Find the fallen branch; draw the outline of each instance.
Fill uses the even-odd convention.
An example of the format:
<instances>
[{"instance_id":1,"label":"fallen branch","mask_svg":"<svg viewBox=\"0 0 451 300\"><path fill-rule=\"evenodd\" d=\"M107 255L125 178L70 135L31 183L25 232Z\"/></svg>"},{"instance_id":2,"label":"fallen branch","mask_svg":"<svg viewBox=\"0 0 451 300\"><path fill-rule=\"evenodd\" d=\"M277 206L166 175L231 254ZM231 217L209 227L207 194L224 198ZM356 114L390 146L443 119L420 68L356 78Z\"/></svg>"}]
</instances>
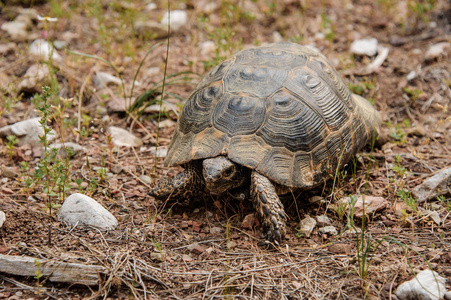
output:
<instances>
[{"instance_id":1,"label":"fallen branch","mask_svg":"<svg viewBox=\"0 0 451 300\"><path fill-rule=\"evenodd\" d=\"M36 276L36 272L39 268L39 273L53 282L65 282L89 285L99 285L99 275L106 272L105 268L101 266L91 265L86 265L75 263L68 263L30 257L5 255L0 254L0 272L8 274L24 276Z\"/></svg>"}]
</instances>

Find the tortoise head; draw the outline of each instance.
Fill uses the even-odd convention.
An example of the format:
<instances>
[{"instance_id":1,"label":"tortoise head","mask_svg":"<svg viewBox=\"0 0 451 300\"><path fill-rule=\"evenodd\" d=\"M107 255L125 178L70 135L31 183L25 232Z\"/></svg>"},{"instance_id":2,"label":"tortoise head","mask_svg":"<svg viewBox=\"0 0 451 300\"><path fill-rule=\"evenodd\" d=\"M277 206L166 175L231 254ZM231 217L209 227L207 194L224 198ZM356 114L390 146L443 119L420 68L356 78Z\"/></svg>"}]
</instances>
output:
<instances>
[{"instance_id":1,"label":"tortoise head","mask_svg":"<svg viewBox=\"0 0 451 300\"><path fill-rule=\"evenodd\" d=\"M203 175L205 182L207 188L211 194L219 195L231 189L238 187L242 185L246 179L244 170L245 168L231 161L227 158L223 156L219 156L213 158L205 159L203 162Z\"/></svg>"}]
</instances>

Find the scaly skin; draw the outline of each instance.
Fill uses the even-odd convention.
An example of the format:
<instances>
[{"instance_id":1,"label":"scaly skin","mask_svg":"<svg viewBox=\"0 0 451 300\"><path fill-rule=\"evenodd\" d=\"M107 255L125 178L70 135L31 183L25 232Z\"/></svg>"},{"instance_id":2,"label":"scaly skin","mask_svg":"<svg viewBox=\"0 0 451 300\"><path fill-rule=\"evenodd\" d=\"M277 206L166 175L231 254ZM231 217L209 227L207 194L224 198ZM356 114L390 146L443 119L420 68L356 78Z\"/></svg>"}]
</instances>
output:
<instances>
[{"instance_id":1,"label":"scaly skin","mask_svg":"<svg viewBox=\"0 0 451 300\"><path fill-rule=\"evenodd\" d=\"M203 180L200 176L199 166L193 164L189 164L185 166L185 170L178 174L173 177L169 177L161 179L148 194L158 199L165 200L170 198L180 200L185 200L179 203L188 204L190 199L201 190L203 189L204 184Z\"/></svg>"},{"instance_id":2,"label":"scaly skin","mask_svg":"<svg viewBox=\"0 0 451 300\"><path fill-rule=\"evenodd\" d=\"M264 231L266 231L266 240L271 243L279 244L286 233L286 224L287 216L284 210L284 208L277 194L274 186L268 178L254 171L251 173L251 197L256 211Z\"/></svg>"}]
</instances>

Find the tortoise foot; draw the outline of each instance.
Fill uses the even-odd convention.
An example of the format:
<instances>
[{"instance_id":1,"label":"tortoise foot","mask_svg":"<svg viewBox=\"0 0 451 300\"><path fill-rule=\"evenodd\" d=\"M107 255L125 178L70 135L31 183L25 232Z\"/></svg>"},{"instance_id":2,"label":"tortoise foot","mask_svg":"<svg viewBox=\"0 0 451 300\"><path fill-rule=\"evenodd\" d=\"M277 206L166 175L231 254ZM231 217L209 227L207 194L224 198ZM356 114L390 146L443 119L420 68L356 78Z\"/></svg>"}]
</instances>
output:
<instances>
[{"instance_id":1,"label":"tortoise foot","mask_svg":"<svg viewBox=\"0 0 451 300\"><path fill-rule=\"evenodd\" d=\"M287 217L282 204L277 194L274 186L268 178L255 172L252 172L251 179L251 195L254 206L263 228L266 234L266 241L269 243L273 243L279 245L286 232L286 223Z\"/></svg>"}]
</instances>

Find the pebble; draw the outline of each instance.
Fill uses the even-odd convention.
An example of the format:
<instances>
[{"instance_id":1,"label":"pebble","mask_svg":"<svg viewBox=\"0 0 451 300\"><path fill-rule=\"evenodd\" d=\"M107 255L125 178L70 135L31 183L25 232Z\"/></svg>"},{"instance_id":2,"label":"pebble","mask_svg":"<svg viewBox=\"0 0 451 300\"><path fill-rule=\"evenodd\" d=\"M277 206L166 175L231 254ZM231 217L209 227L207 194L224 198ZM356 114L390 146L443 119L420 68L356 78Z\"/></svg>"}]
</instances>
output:
<instances>
[{"instance_id":1,"label":"pebble","mask_svg":"<svg viewBox=\"0 0 451 300\"><path fill-rule=\"evenodd\" d=\"M273 42L276 43L283 42L284 39L283 38L281 34L279 33L281 32L275 31L272 34Z\"/></svg>"},{"instance_id":2,"label":"pebble","mask_svg":"<svg viewBox=\"0 0 451 300\"><path fill-rule=\"evenodd\" d=\"M318 228L318 230L319 232L333 235L337 235L338 233L337 229L333 226L324 226L326 227L322 227Z\"/></svg>"},{"instance_id":3,"label":"pebble","mask_svg":"<svg viewBox=\"0 0 451 300\"><path fill-rule=\"evenodd\" d=\"M199 255L205 252L206 251L205 248L198 244L193 244L188 247L188 249L193 253Z\"/></svg>"},{"instance_id":4,"label":"pebble","mask_svg":"<svg viewBox=\"0 0 451 300\"><path fill-rule=\"evenodd\" d=\"M187 23L188 19L188 16L186 12L182 10L173 10L169 12L171 13L166 12L162 19L160 23L165 26L169 25L168 24L168 20L170 20L170 26L172 31L178 31L185 27Z\"/></svg>"},{"instance_id":5,"label":"pebble","mask_svg":"<svg viewBox=\"0 0 451 300\"><path fill-rule=\"evenodd\" d=\"M108 85L112 83L117 85L121 85L122 82L121 82L120 78L105 72L96 72L95 76L94 77L94 84L95 84L97 88L104 88L108 86Z\"/></svg>"},{"instance_id":6,"label":"pebble","mask_svg":"<svg viewBox=\"0 0 451 300\"><path fill-rule=\"evenodd\" d=\"M54 143L50 145L49 146L50 150L54 148L59 149L58 153L60 157L65 158L68 153L67 153L65 149L69 149L73 152L73 156L75 156L81 153L86 153L87 149L84 147L78 144L71 142L65 142L64 144L60 143Z\"/></svg>"},{"instance_id":7,"label":"pebble","mask_svg":"<svg viewBox=\"0 0 451 300\"><path fill-rule=\"evenodd\" d=\"M430 46L426 53L425 54L425 60L432 60L439 57L444 53L445 49L451 46L451 43L447 42L442 42Z\"/></svg>"},{"instance_id":8,"label":"pebble","mask_svg":"<svg viewBox=\"0 0 451 300\"><path fill-rule=\"evenodd\" d=\"M4 212L2 211L0 211L0 228L2 227L6 219L6 216Z\"/></svg>"},{"instance_id":9,"label":"pebble","mask_svg":"<svg viewBox=\"0 0 451 300\"><path fill-rule=\"evenodd\" d=\"M15 21L11 21L13 22L6 22L2 24L0 28L8 33L11 39L17 41L25 40L27 36L27 29L28 25L26 23Z\"/></svg>"},{"instance_id":10,"label":"pebble","mask_svg":"<svg viewBox=\"0 0 451 300\"><path fill-rule=\"evenodd\" d=\"M318 226L330 225L331 223L330 219L326 216L324 215L320 215L316 217L316 219Z\"/></svg>"},{"instance_id":11,"label":"pebble","mask_svg":"<svg viewBox=\"0 0 451 300\"><path fill-rule=\"evenodd\" d=\"M300 227L299 232L304 235L308 238L311 234L317 223L315 219L307 215L304 219L302 219L300 223Z\"/></svg>"},{"instance_id":12,"label":"pebble","mask_svg":"<svg viewBox=\"0 0 451 300\"><path fill-rule=\"evenodd\" d=\"M39 56L40 58L44 60L48 60L49 59L51 54L52 59L56 61L62 61L62 58L58 53L53 47L51 44L50 44L45 40L41 39L37 39L30 44L29 49L29 53L35 55Z\"/></svg>"},{"instance_id":13,"label":"pebble","mask_svg":"<svg viewBox=\"0 0 451 300\"><path fill-rule=\"evenodd\" d=\"M50 77L50 73L47 64L34 64L28 68L22 80L18 85L18 89L21 91L31 93L39 93L42 91L41 87L47 83Z\"/></svg>"},{"instance_id":14,"label":"pebble","mask_svg":"<svg viewBox=\"0 0 451 300\"><path fill-rule=\"evenodd\" d=\"M229 241L226 246L227 246L228 249L232 249L236 247L237 245L238 244L234 241Z\"/></svg>"},{"instance_id":15,"label":"pebble","mask_svg":"<svg viewBox=\"0 0 451 300\"><path fill-rule=\"evenodd\" d=\"M134 25L135 32L139 35L145 38L154 39L158 39L165 38L168 36L167 27L155 21L149 20L145 20L147 21L136 21Z\"/></svg>"},{"instance_id":16,"label":"pebble","mask_svg":"<svg viewBox=\"0 0 451 300\"><path fill-rule=\"evenodd\" d=\"M0 128L0 137L5 137L9 135L15 135L19 141L18 146L37 143L40 141L39 136L43 136L44 132L39 122L40 118L34 118L22 121ZM55 139L55 133L52 129L51 133L47 137L49 141Z\"/></svg>"},{"instance_id":17,"label":"pebble","mask_svg":"<svg viewBox=\"0 0 451 300\"><path fill-rule=\"evenodd\" d=\"M331 252L337 254L345 254L347 255L351 253L352 252L352 248L350 244L334 244L330 246L329 245L328 250Z\"/></svg>"},{"instance_id":18,"label":"pebble","mask_svg":"<svg viewBox=\"0 0 451 300\"><path fill-rule=\"evenodd\" d=\"M350 52L359 55L375 56L377 52L378 41L374 38L369 38L371 39L367 39L355 40L351 45Z\"/></svg>"},{"instance_id":19,"label":"pebble","mask_svg":"<svg viewBox=\"0 0 451 300\"><path fill-rule=\"evenodd\" d=\"M241 227L247 229L252 229L255 222L255 215L253 214L249 214L245 216L241 224Z\"/></svg>"},{"instance_id":20,"label":"pebble","mask_svg":"<svg viewBox=\"0 0 451 300\"><path fill-rule=\"evenodd\" d=\"M142 175L138 178L141 180L145 183L149 185L151 184L151 180L150 176L144 175ZM114 168L113 171L114 173Z\"/></svg>"},{"instance_id":21,"label":"pebble","mask_svg":"<svg viewBox=\"0 0 451 300\"><path fill-rule=\"evenodd\" d=\"M92 226L97 228L106 230L113 229L118 225L117 219L101 205L92 198L80 193L76 193L69 196L64 202L58 214L58 220L73 226L79 225Z\"/></svg>"},{"instance_id":22,"label":"pebble","mask_svg":"<svg viewBox=\"0 0 451 300\"><path fill-rule=\"evenodd\" d=\"M442 299L447 291L445 286L446 278L442 277L437 273L427 269L417 274L416 277L409 281L405 282L400 285L396 291L396 296L401 300L415 299L430 300L437 300Z\"/></svg>"},{"instance_id":23,"label":"pebble","mask_svg":"<svg viewBox=\"0 0 451 300\"><path fill-rule=\"evenodd\" d=\"M205 41L200 44L200 49L201 55L205 57L212 57L216 49L216 44L212 41Z\"/></svg>"},{"instance_id":24,"label":"pebble","mask_svg":"<svg viewBox=\"0 0 451 300\"><path fill-rule=\"evenodd\" d=\"M418 199L418 202L422 202L434 199L438 196L446 194L451 192L451 168L446 168L448 169L443 169L435 175L427 179L421 184L415 187L412 191L413 196Z\"/></svg>"},{"instance_id":25,"label":"pebble","mask_svg":"<svg viewBox=\"0 0 451 300\"><path fill-rule=\"evenodd\" d=\"M108 130L111 135L112 140L113 144L117 146L134 147L138 147L142 145L143 143L140 139L132 134L128 131L124 129L118 127L112 126L108 126Z\"/></svg>"},{"instance_id":26,"label":"pebble","mask_svg":"<svg viewBox=\"0 0 451 300\"><path fill-rule=\"evenodd\" d=\"M381 210L389 206L389 202L385 198L381 197L377 197L368 195L359 195L357 200L355 204L355 208L354 217L362 218L364 210L366 215L369 215ZM340 200L339 203L349 205L351 198L347 197ZM365 202L365 209L363 209L363 205ZM353 196L356 197L356 195Z\"/></svg>"},{"instance_id":27,"label":"pebble","mask_svg":"<svg viewBox=\"0 0 451 300\"><path fill-rule=\"evenodd\" d=\"M19 174L12 169L5 166L0 166L0 176L8 178L13 178L19 176Z\"/></svg>"}]
</instances>

